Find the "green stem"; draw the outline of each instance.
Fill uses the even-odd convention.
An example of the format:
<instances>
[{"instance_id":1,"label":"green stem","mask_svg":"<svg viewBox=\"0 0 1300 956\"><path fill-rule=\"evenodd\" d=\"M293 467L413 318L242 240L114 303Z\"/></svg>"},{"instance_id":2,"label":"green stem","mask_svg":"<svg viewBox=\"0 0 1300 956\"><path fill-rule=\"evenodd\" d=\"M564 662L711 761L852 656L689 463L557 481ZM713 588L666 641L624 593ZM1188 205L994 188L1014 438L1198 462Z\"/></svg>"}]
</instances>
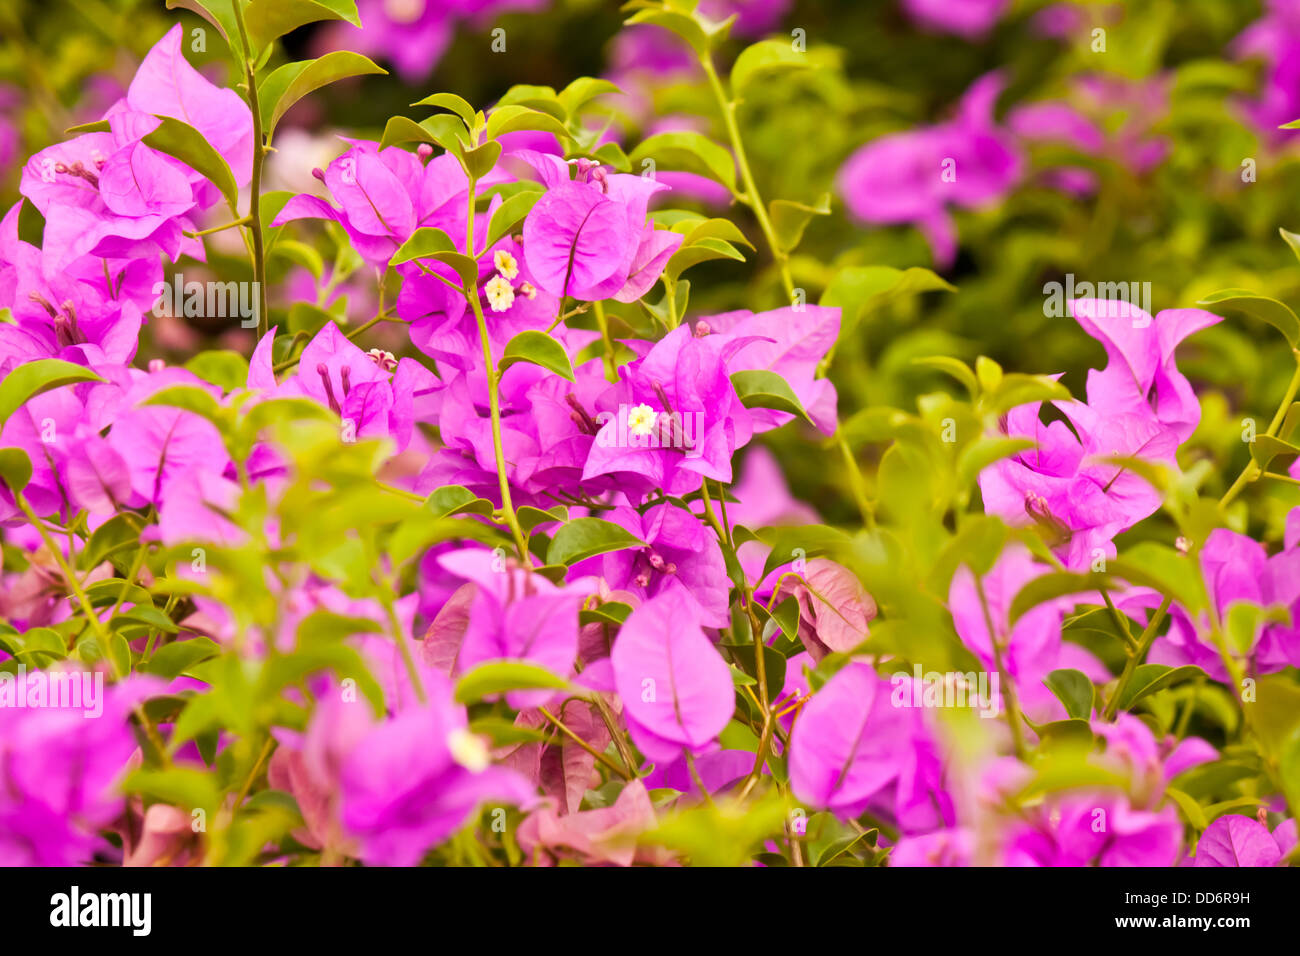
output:
<instances>
[{"instance_id":1,"label":"green stem","mask_svg":"<svg viewBox=\"0 0 1300 956\"><path fill-rule=\"evenodd\" d=\"M1021 724L1022 718L1014 683L1004 665L1002 654L1003 644L995 628L982 580L977 574L974 580L995 662L1001 682L1005 686L1004 695L1007 707L1007 716L1012 735L1014 749L1018 757L1022 760L1026 759L1027 753Z\"/></svg>"},{"instance_id":2,"label":"green stem","mask_svg":"<svg viewBox=\"0 0 1300 956\"><path fill-rule=\"evenodd\" d=\"M1300 389L1300 350L1292 349L1297 366L1290 380L1286 392L1265 433L1268 436L1275 436L1283 423L1286 413ZM1219 507L1226 507L1247 485L1260 477L1262 471L1253 457L1219 501Z\"/></svg>"},{"instance_id":3,"label":"green stem","mask_svg":"<svg viewBox=\"0 0 1300 956\"><path fill-rule=\"evenodd\" d=\"M634 779L634 774L616 764L606 756L598 751L579 735L567 726L558 718L549 712L545 707L540 707L539 711L543 717L549 721L560 731L571 739L603 765L626 780Z\"/></svg>"},{"instance_id":4,"label":"green stem","mask_svg":"<svg viewBox=\"0 0 1300 956\"><path fill-rule=\"evenodd\" d=\"M793 300L795 288L789 266L788 255L781 249L773 226L763 203L750 167L736 118L735 104L728 98L708 53L700 53L699 59L722 115L724 123L736 160L745 190L743 195L737 195L753 212L769 246L772 255L779 268L788 299Z\"/></svg>"},{"instance_id":5,"label":"green stem","mask_svg":"<svg viewBox=\"0 0 1300 956\"><path fill-rule=\"evenodd\" d=\"M265 147L253 56L248 37L241 3L232 4L244 54L244 68L248 100L252 115L254 143L250 190L250 204L247 227L251 234L252 248L252 265L255 282L258 286L259 307L257 328L259 340L269 330L269 317L267 311L267 297L264 240L261 221L260 193Z\"/></svg>"},{"instance_id":6,"label":"green stem","mask_svg":"<svg viewBox=\"0 0 1300 956\"><path fill-rule=\"evenodd\" d=\"M1103 711L1102 718L1107 721L1113 720L1117 712L1119 703L1137 668L1141 664L1157 635L1157 630L1164 619L1172 602L1172 598L1165 597L1138 640L1135 647L1128 650L1128 658L1114 690Z\"/></svg>"},{"instance_id":7,"label":"green stem","mask_svg":"<svg viewBox=\"0 0 1300 956\"><path fill-rule=\"evenodd\" d=\"M493 444L503 511L522 562L526 569L533 569L527 543L512 501L504 453L501 425L499 390L500 374L493 359L488 328L476 286L461 289L474 313L479 331L488 388ZM471 177L469 181L466 249L472 254L474 246L476 192L477 180Z\"/></svg>"},{"instance_id":8,"label":"green stem","mask_svg":"<svg viewBox=\"0 0 1300 956\"><path fill-rule=\"evenodd\" d=\"M602 301L593 302L594 313L604 345L604 363L606 370L606 379L612 382L617 380L617 374L615 362L615 347L610 334L608 322L604 310Z\"/></svg>"},{"instance_id":9,"label":"green stem","mask_svg":"<svg viewBox=\"0 0 1300 956\"><path fill-rule=\"evenodd\" d=\"M383 602L393 636L398 646L406 669L418 701L422 705L426 703L427 699L404 629L398 617L391 597L386 597ZM395 585L386 590L386 594L394 593L396 589Z\"/></svg>"}]
</instances>

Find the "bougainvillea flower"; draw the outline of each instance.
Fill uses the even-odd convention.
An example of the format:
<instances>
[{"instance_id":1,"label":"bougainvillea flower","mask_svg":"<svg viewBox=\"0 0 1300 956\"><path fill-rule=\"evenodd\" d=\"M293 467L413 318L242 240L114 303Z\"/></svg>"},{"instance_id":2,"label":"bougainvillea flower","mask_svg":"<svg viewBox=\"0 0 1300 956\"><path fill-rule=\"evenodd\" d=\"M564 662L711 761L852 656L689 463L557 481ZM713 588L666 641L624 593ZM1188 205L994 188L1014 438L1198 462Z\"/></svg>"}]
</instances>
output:
<instances>
[{"instance_id":1,"label":"bougainvillea flower","mask_svg":"<svg viewBox=\"0 0 1300 956\"><path fill-rule=\"evenodd\" d=\"M109 849L97 831L108 827L124 811L124 799L117 788L137 747L129 721L132 709L143 699L161 688L154 678L136 677L105 687L102 673L98 675L99 693L81 697L84 707L52 706L49 701L49 672L30 672L20 681L11 672L0 679L0 776L6 783L0 790L0 866L68 866L89 864L95 852ZM79 680L84 688L95 685L93 673L70 670L66 679ZM15 705L15 694L23 694L24 706Z\"/></svg>"},{"instance_id":2,"label":"bougainvillea flower","mask_svg":"<svg viewBox=\"0 0 1300 956\"><path fill-rule=\"evenodd\" d=\"M603 167L587 164L580 166L577 179L553 184L531 210L523 223L524 260L540 288L558 297L567 296L589 301L613 298L621 302L633 302L647 292L684 238L680 233L655 229L646 217L650 196L669 187L649 177L606 173Z\"/></svg>"},{"instance_id":3,"label":"bougainvillea flower","mask_svg":"<svg viewBox=\"0 0 1300 956\"><path fill-rule=\"evenodd\" d=\"M495 800L525 806L532 805L536 791L525 779L512 771L492 765L486 745L469 731L465 709L453 701L451 681L441 675L425 671L423 681L427 704L413 704L375 725L359 738L342 761L339 772L342 818L347 832L360 843L359 857L370 865L411 866L418 862L426 850L453 834L484 801Z\"/></svg>"},{"instance_id":4,"label":"bougainvillea flower","mask_svg":"<svg viewBox=\"0 0 1300 956\"><path fill-rule=\"evenodd\" d=\"M577 813L580 809L587 790L599 785L600 777L596 769L596 758L590 750L576 745L567 736L557 735L545 742L528 742L507 751L503 762L539 785L544 794L554 800L559 815ZM563 702L556 715L570 731L579 737L598 753L604 752L613 739L595 704L587 700L572 698ZM551 725L538 710L525 709L521 711L515 721L517 727L547 729Z\"/></svg>"},{"instance_id":5,"label":"bougainvillea flower","mask_svg":"<svg viewBox=\"0 0 1300 956\"><path fill-rule=\"evenodd\" d=\"M1222 321L1220 317L1201 309L1177 309L1160 311L1154 318L1136 306L1121 300L1080 299L1069 302L1070 312L1083 329L1105 347L1109 361L1105 369L1089 371L1087 386L1088 406L1101 415L1133 414L1152 418L1173 431L1180 443L1188 440L1200 419L1200 406L1189 382L1177 368L1174 355L1179 344L1190 335Z\"/></svg>"},{"instance_id":6,"label":"bougainvillea flower","mask_svg":"<svg viewBox=\"0 0 1300 956\"><path fill-rule=\"evenodd\" d=\"M957 245L955 227L946 206L952 204L966 208L984 206L1001 198L1020 178L1023 162L1013 137L993 122L993 107L1003 82L997 74L989 74L974 82L959 104L957 117L945 123L881 137L862 147L849 158L839 173L838 184L850 212L861 221L886 224L912 223L926 235L937 263L949 266L955 257Z\"/></svg>"},{"instance_id":7,"label":"bougainvillea flower","mask_svg":"<svg viewBox=\"0 0 1300 956\"><path fill-rule=\"evenodd\" d=\"M799 639L815 662L832 652L851 652L868 639L868 624L877 614L876 604L855 574L842 566L824 558L814 558L799 566L785 565L773 570L764 584L754 590L757 595L776 586L775 598L778 603L788 597L795 598L799 611Z\"/></svg>"},{"instance_id":8,"label":"bougainvillea flower","mask_svg":"<svg viewBox=\"0 0 1300 956\"><path fill-rule=\"evenodd\" d=\"M517 836L520 846L535 865L552 865L560 859L575 859L585 864L630 866L635 863L666 864L672 859L663 849L650 846L638 848L637 835L654 828L658 819L643 781L633 780L624 787L612 805L561 816L545 805L528 816L520 826Z\"/></svg>"},{"instance_id":9,"label":"bougainvillea flower","mask_svg":"<svg viewBox=\"0 0 1300 956\"><path fill-rule=\"evenodd\" d=\"M1174 805L1166 804L1160 811L1134 810L1124 798L1109 794L1099 794L1095 796L1072 795L1053 801L1015 829L1004 848L1005 864L1013 866L1109 866L1132 867L1172 866L1177 863L1182 839L1182 825Z\"/></svg>"},{"instance_id":10,"label":"bougainvillea flower","mask_svg":"<svg viewBox=\"0 0 1300 956\"><path fill-rule=\"evenodd\" d=\"M693 607L692 617L705 627L726 627L729 622L729 584L723 555L715 537L699 520L678 508L667 504L652 506L642 514L629 507L620 507L602 514L603 519L619 525L645 543L645 547L611 552L573 565L570 575L598 574L610 588L628 592L644 601L668 592L677 593Z\"/></svg>"},{"instance_id":11,"label":"bougainvillea flower","mask_svg":"<svg viewBox=\"0 0 1300 956\"><path fill-rule=\"evenodd\" d=\"M897 783L905 765L923 750L915 745L925 736L920 710L893 706L890 682L876 674L869 665L855 660L838 672L804 706L791 734L789 758L790 783L798 799L842 817L858 817L889 785Z\"/></svg>"},{"instance_id":12,"label":"bougainvillea flower","mask_svg":"<svg viewBox=\"0 0 1300 956\"><path fill-rule=\"evenodd\" d=\"M611 655L617 689L624 706L624 714L634 741L644 754L654 763L672 761L685 750L698 755L711 745L729 720L734 706L734 693L728 666L705 635L695 617L694 606L677 591L668 591L642 604L623 622Z\"/></svg>"},{"instance_id":13,"label":"bougainvillea flower","mask_svg":"<svg viewBox=\"0 0 1300 956\"><path fill-rule=\"evenodd\" d=\"M352 147L331 162L319 176L339 207L311 194L301 194L290 199L273 221L272 226L303 218L318 218L336 221L344 227L356 251L369 263L385 267L395 251L420 227L440 228L455 241L462 242L466 232L468 179L454 156L443 154L423 163L416 154L396 146L383 149L374 141L346 140ZM503 174L492 172L480 179L479 187L484 190L507 179Z\"/></svg>"},{"instance_id":14,"label":"bougainvillea flower","mask_svg":"<svg viewBox=\"0 0 1300 956\"><path fill-rule=\"evenodd\" d=\"M726 366L739 343L697 332L683 324L659 341L641 358L620 368L621 381L602 397L599 410L606 415L582 474L586 478L622 472L669 494L683 494L699 488L703 477L730 482L732 454L751 439L753 427L750 411L744 407L730 380ZM644 427L638 427L630 415L645 406Z\"/></svg>"},{"instance_id":15,"label":"bougainvillea flower","mask_svg":"<svg viewBox=\"0 0 1300 956\"><path fill-rule=\"evenodd\" d=\"M818 367L838 339L840 330L840 309L831 307L806 305L772 310L756 314L744 310L702 317L697 323L726 339L744 343L728 362L729 372L754 369L768 370L780 374L790 386L811 418L825 434L832 434L836 426L836 389L829 379L816 377ZM794 420L792 414L768 409L755 409L752 413L755 431L762 432Z\"/></svg>"},{"instance_id":16,"label":"bougainvillea flower","mask_svg":"<svg viewBox=\"0 0 1300 956\"><path fill-rule=\"evenodd\" d=\"M496 567L500 562L493 553L480 549L465 549L440 558L442 566L477 584L477 593L468 610L468 623L456 664L464 671L487 661L507 659L527 661L566 677L572 672L577 651L578 610L587 592L582 586L560 588L546 578L517 567ZM539 706L553 695L544 691L512 691L506 698L515 707Z\"/></svg>"},{"instance_id":17,"label":"bougainvillea flower","mask_svg":"<svg viewBox=\"0 0 1300 956\"><path fill-rule=\"evenodd\" d=\"M1262 823L1252 818L1236 814L1226 814L1216 819L1202 834L1197 844L1193 865L1199 867L1272 867L1280 863L1286 850L1277 836L1282 827L1273 833Z\"/></svg>"},{"instance_id":18,"label":"bougainvillea flower","mask_svg":"<svg viewBox=\"0 0 1300 956\"><path fill-rule=\"evenodd\" d=\"M1162 497L1150 484L1122 462L1107 459L1134 458L1172 466L1175 462L1177 435L1149 414L1115 412L1105 415L1080 402L1056 403L1069 421L1042 422L1038 402L1012 408L1003 418L1001 434L1033 440L1037 446L996 462L980 472L979 483L986 511L1016 526L1037 525L1067 568L1083 569L1115 554L1114 536L1158 510Z\"/></svg>"},{"instance_id":19,"label":"bougainvillea flower","mask_svg":"<svg viewBox=\"0 0 1300 956\"><path fill-rule=\"evenodd\" d=\"M427 77L441 59L454 37L458 21L467 19L477 28L483 28L499 13L514 11L539 11L549 0L360 0L356 5L361 27L342 21L327 23L315 39L314 49L317 56L333 50L352 50L391 62L405 81L413 84Z\"/></svg>"},{"instance_id":20,"label":"bougainvillea flower","mask_svg":"<svg viewBox=\"0 0 1300 956\"><path fill-rule=\"evenodd\" d=\"M1015 547L1005 551L991 570L980 579L978 590L975 575L963 565L952 578L948 602L956 630L963 643L978 659L986 671L997 674L999 668L992 641L996 639L1002 648L1000 655L1005 677L1013 682L1021 706L1030 717L1037 720L1065 717L1062 705L1041 682L1051 671L1064 667L1097 671L1098 665L1079 667L1081 660L1091 656L1081 648L1063 644L1061 637L1062 618L1069 602L1047 601L1029 610L1011 625L1008 617L1012 602L1022 587L1049 570L1046 566L1038 564L1025 548ZM981 589L989 607L987 620L980 594ZM989 635L988 618L992 620L996 635Z\"/></svg>"},{"instance_id":21,"label":"bougainvillea flower","mask_svg":"<svg viewBox=\"0 0 1300 956\"><path fill-rule=\"evenodd\" d=\"M1291 624L1260 621L1245 652L1254 673L1272 673L1289 666L1300 666L1300 632L1293 622L1300 609L1300 549L1285 550L1270 557L1261 543L1224 527L1212 531L1199 552L1200 568L1211 607L1193 617L1178 604L1170 608L1170 629L1154 646L1151 661L1159 663L1196 664L1220 681L1227 681L1227 672L1213 635L1212 614L1221 632L1233 604L1244 603L1262 608L1285 607L1293 619Z\"/></svg>"},{"instance_id":22,"label":"bougainvillea flower","mask_svg":"<svg viewBox=\"0 0 1300 956\"><path fill-rule=\"evenodd\" d=\"M987 33L1003 15L1008 5L1008 0L904 0L903 6L908 15L917 23L932 30L959 35L969 40L978 39Z\"/></svg>"},{"instance_id":23,"label":"bougainvillea flower","mask_svg":"<svg viewBox=\"0 0 1300 956\"><path fill-rule=\"evenodd\" d=\"M1246 118L1265 141L1279 144L1294 136L1294 132L1277 128L1300 116L1300 18L1287 0L1267 0L1265 15L1246 28L1232 43L1230 49L1234 57L1241 59L1259 59L1265 63L1264 84L1257 97L1240 102L1239 107Z\"/></svg>"}]
</instances>

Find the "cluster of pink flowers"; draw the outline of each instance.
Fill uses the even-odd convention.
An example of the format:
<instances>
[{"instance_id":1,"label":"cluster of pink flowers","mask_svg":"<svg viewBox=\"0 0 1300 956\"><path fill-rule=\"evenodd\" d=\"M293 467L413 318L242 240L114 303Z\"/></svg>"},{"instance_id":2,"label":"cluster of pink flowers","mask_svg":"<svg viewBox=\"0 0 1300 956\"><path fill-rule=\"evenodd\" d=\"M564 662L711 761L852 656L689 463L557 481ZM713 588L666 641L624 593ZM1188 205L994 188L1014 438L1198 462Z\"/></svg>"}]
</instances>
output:
<instances>
[{"instance_id":1,"label":"cluster of pink flowers","mask_svg":"<svg viewBox=\"0 0 1300 956\"><path fill-rule=\"evenodd\" d=\"M1222 528L1196 554L1209 606L1183 606L1150 587L1089 584L1019 608L1026 587L1050 575L1099 573L1119 556L1115 539L1161 508L1147 469L1171 468L1200 420L1200 402L1175 360L1180 343L1221 319L1201 309L1143 310L1090 298L1071 302L1073 320L1106 350L1107 366L1089 373L1085 398L1018 403L987 420L983 439L1029 441L977 471L984 512L1012 530L996 560L952 567L943 610L962 654L999 679L986 703L1010 717L990 730L980 760L965 759L935 709L899 703L927 692L872 632L899 612L853 570L853 550L799 544L826 532L755 437L794 426L816 440L842 437L837 393L823 369L841 333L841 310L820 304L669 318L661 335L619 336L620 365L607 332L565 320L645 300L688 235L655 220L651 205L670 185L564 152L554 136L510 142L472 176L458 153L356 140L316 175L329 194L291 197L266 228L339 230L366 267L401 282L397 300L377 317L401 326L411 346L400 356L356 343L357 331L328 320L299 348L274 326L256 339L244 384L216 385L184 367L132 364L164 264L205 254L195 228L222 193L203 174L146 141L169 117L194 127L245 187L254 173L254 118L238 94L213 85L185 62L179 26L153 47L105 126L36 153L25 166L20 191L45 222L40 246L19 238L20 203L0 224L0 368L9 383L51 359L64 377L5 411L0 449L21 453L31 471L0 488L4 544L27 559L0 582L9 635L53 634L79 616L91 632L129 616L149 633L117 634L85 668L111 680L98 716L32 702L33 674L0 684L0 864L197 862L203 851L180 798L162 799L129 774L154 761L204 774L244 720L264 720L269 758L247 777L294 798L293 849L325 861L414 866L489 809L518 814L514 842L530 863L673 864L682 855L652 839L668 793L686 806L773 789L799 810L873 824L892 865L1278 865L1296 846L1296 826L1279 794L1262 794L1258 817L1224 813L1205 826L1193 854L1172 790L1178 777L1221 756L1198 736L1160 735L1127 708L1093 704L1092 689L1116 679L1099 658L1063 634L1075 606L1094 603L1151 632L1150 663L1195 666L1221 684L1300 666L1300 509L1291 513L1281 551ZM1064 104L1028 106L999 125L992 116L1000 78L978 80L949 123L873 142L842 173L849 208L866 221L918 223L944 260L957 248L948 206L980 206L1024 176L1023 140L1052 137L1100 154L1114 144ZM274 407L339 426L340 445L374 442L367 494L411 501L470 530L417 550L411 575L384 555L381 588L361 596L342 582L372 541L357 533L324 558L277 524L277 508L331 474L307 475L271 426ZM199 566L120 568L84 543L117 520L137 547L169 555L263 547L257 571L277 618L249 621L236 587L217 594ZM344 624L343 652L301 664L273 711L222 716L222 731L203 741L185 725L218 683L293 665L309 623L325 617ZM1070 724L1087 735L1088 784L1024 801L1037 769L1020 738ZM1259 618L1233 653L1224 652L1221 623L1241 604L1288 612ZM986 31L1004 4L987 2L939 19L963 35ZM465 681L507 661L530 678L466 697ZM130 673L163 648L213 648L170 672ZM1052 680L1062 671L1082 674L1090 691L1082 713L1071 712ZM430 3L414 36L436 50L448 18ZM542 358L496 364L523 336L550 342ZM512 228L493 233L495 214L526 193L536 200ZM763 838L768 849L797 844L804 834L791 819ZM484 700L516 736L493 740L480 728ZM259 421L267 425L242 445L225 430L231 421ZM148 586L167 576L181 600L154 606ZM914 1L907 10L934 24L936 5ZM357 695L357 672L369 676L378 699ZM201 660L233 660L233 671L192 668ZM621 786L594 804L587 795L608 780ZM933 175L947 158L956 161L951 183Z\"/></svg>"}]
</instances>

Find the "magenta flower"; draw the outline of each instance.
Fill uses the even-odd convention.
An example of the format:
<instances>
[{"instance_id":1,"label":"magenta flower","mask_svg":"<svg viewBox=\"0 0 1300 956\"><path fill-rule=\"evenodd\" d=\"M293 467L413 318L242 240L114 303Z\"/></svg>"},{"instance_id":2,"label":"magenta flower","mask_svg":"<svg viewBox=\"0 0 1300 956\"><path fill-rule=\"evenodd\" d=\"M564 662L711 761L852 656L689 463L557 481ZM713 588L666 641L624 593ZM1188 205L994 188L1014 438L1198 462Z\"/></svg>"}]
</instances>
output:
<instances>
[{"instance_id":1,"label":"magenta flower","mask_svg":"<svg viewBox=\"0 0 1300 956\"><path fill-rule=\"evenodd\" d=\"M637 596L643 602L667 593L677 594L692 607L692 617L705 627L720 628L729 625L729 583L722 553L715 537L699 520L675 506L664 504L648 508L643 515L626 505L604 513L600 517L621 526L646 543L646 547L612 552L575 564L569 575L598 574L610 588Z\"/></svg>"},{"instance_id":2,"label":"magenta flower","mask_svg":"<svg viewBox=\"0 0 1300 956\"><path fill-rule=\"evenodd\" d=\"M476 593L467 610L467 625L455 666L464 672L483 662L505 659L524 660L567 678L573 672L578 640L578 610L587 594L582 586L558 587L542 576L512 565L500 566L500 560L491 552L474 547L440 557L441 566L476 584ZM539 706L554 696L551 691L514 691L507 695L507 701L516 708Z\"/></svg>"},{"instance_id":3,"label":"magenta flower","mask_svg":"<svg viewBox=\"0 0 1300 956\"><path fill-rule=\"evenodd\" d=\"M930 746L920 710L893 705L891 684L865 663L854 660L833 676L803 708L791 735L789 755L790 783L799 800L842 817L857 817L892 787L898 791L899 812L906 812L915 796L914 782L923 777L931 783L922 789L926 800L940 788L937 756Z\"/></svg>"},{"instance_id":4,"label":"magenta flower","mask_svg":"<svg viewBox=\"0 0 1300 956\"><path fill-rule=\"evenodd\" d=\"M945 267L954 261L958 241L948 205L966 208L981 207L1000 200L1020 178L1023 162L1013 137L993 121L993 109L1003 79L994 72L976 81L963 97L954 119L941 124L889 135L863 146L849 158L838 174L838 187L851 214L864 222L885 224L912 223L926 235L937 263Z\"/></svg>"},{"instance_id":5,"label":"magenta flower","mask_svg":"<svg viewBox=\"0 0 1300 956\"><path fill-rule=\"evenodd\" d=\"M668 259L684 240L681 234L656 228L647 219L647 205L652 194L668 187L649 177L607 173L603 167L579 160L577 179L548 183L550 188L530 211L523 225L524 260L540 288L558 297L567 296L589 301L613 298L621 302L634 302L647 292L660 275Z\"/></svg>"},{"instance_id":6,"label":"magenta flower","mask_svg":"<svg viewBox=\"0 0 1300 956\"><path fill-rule=\"evenodd\" d=\"M1089 371L1087 386L1088 406L1104 417L1129 413L1151 419L1172 431L1180 444L1190 437L1200 420L1200 404L1187 378L1176 369L1175 350L1188 336L1222 321L1221 317L1200 309L1161 310L1154 318L1136 306L1120 300L1079 299L1069 303L1070 313L1085 331L1105 347L1109 361L1105 369Z\"/></svg>"},{"instance_id":7,"label":"magenta flower","mask_svg":"<svg viewBox=\"0 0 1300 956\"><path fill-rule=\"evenodd\" d=\"M817 368L838 339L840 328L840 309L807 305L798 308L788 307L755 314L744 310L703 317L695 324L739 346L727 364L729 372L758 369L776 372L788 382L810 417L825 434L832 434L836 426L836 389L829 379L816 377ZM789 423L794 415L764 408L751 411L755 432L762 432Z\"/></svg>"},{"instance_id":8,"label":"magenta flower","mask_svg":"<svg viewBox=\"0 0 1300 956\"><path fill-rule=\"evenodd\" d=\"M1197 844L1193 865L1197 867L1268 867L1277 866L1294 845L1294 821L1286 821L1271 833L1263 822L1242 815L1226 814L1215 820L1202 834ZM1291 836L1283 831L1289 822Z\"/></svg>"},{"instance_id":9,"label":"magenta flower","mask_svg":"<svg viewBox=\"0 0 1300 956\"><path fill-rule=\"evenodd\" d=\"M736 350L736 343L681 326L660 340L641 358L620 368L621 382L610 388L599 403L603 424L592 447L583 474L583 480L605 474L625 474L633 487L628 492L657 488L674 495L694 491L705 477L730 482L733 451L750 441L754 421L731 385L727 364Z\"/></svg>"},{"instance_id":10,"label":"magenta flower","mask_svg":"<svg viewBox=\"0 0 1300 956\"><path fill-rule=\"evenodd\" d=\"M277 225L298 219L315 218L337 221L344 227L356 251L371 264L382 268L418 227L436 227L462 242L466 229L468 181L456 158L446 153L423 164L416 154L396 146L380 150L374 141L346 140L353 145L318 174L339 207L310 194L297 195L284 206L272 224ZM501 179L488 177L483 182L484 188Z\"/></svg>"},{"instance_id":11,"label":"magenta flower","mask_svg":"<svg viewBox=\"0 0 1300 956\"><path fill-rule=\"evenodd\" d=\"M903 6L908 15L918 24L935 31L955 34L969 40L979 39L989 31L1003 15L1008 5L1008 0L903 0Z\"/></svg>"},{"instance_id":12,"label":"magenta flower","mask_svg":"<svg viewBox=\"0 0 1300 956\"><path fill-rule=\"evenodd\" d=\"M6 782L0 789L0 866L68 866L89 864L95 853L110 851L109 843L98 834L124 812L124 799L117 788L137 747L128 719L134 706L159 688L153 678L137 677L105 688L102 674L69 670L70 678L82 682L84 709L49 706L49 672L31 672L20 682L10 673L0 678L0 778ZM93 686L97 675L101 694L97 704L90 703L84 688ZM17 694L22 694L26 706L16 706Z\"/></svg>"},{"instance_id":13,"label":"magenta flower","mask_svg":"<svg viewBox=\"0 0 1300 956\"><path fill-rule=\"evenodd\" d=\"M517 10L535 12L547 6L547 0L359 0L356 5L361 27L342 21L330 22L320 33L314 45L314 56L342 48L391 61L403 79L412 85L423 79L435 68L454 38L458 21L468 19L480 29L499 13Z\"/></svg>"},{"instance_id":14,"label":"magenta flower","mask_svg":"<svg viewBox=\"0 0 1300 956\"><path fill-rule=\"evenodd\" d=\"M683 749L697 755L708 749L731 718L734 705L734 692L728 666L697 624L693 606L677 591L668 591L643 603L623 622L611 655L616 687L624 707L624 715L635 743L653 763L668 762L682 755Z\"/></svg>"},{"instance_id":15,"label":"magenta flower","mask_svg":"<svg viewBox=\"0 0 1300 956\"><path fill-rule=\"evenodd\" d=\"M1265 16L1252 24L1235 39L1230 48L1234 57L1240 59L1261 59L1266 65L1264 85L1257 98L1240 102L1242 113L1265 141L1280 145L1294 133L1277 128L1300 117L1300 19L1293 4L1283 0L1267 0Z\"/></svg>"},{"instance_id":16,"label":"magenta flower","mask_svg":"<svg viewBox=\"0 0 1300 956\"><path fill-rule=\"evenodd\" d=\"M359 857L369 865L412 866L419 862L425 851L453 834L485 800L529 806L536 797L532 786L515 772L492 765L486 745L469 731L465 709L454 702L450 680L427 669L422 676L427 704L412 703L350 740L353 744L338 767L342 818L347 833L359 843ZM340 706L365 708L364 702Z\"/></svg>"},{"instance_id":17,"label":"magenta flower","mask_svg":"<svg viewBox=\"0 0 1300 956\"><path fill-rule=\"evenodd\" d=\"M1174 866L1179 858L1183 828L1174 805L1168 804L1158 811L1134 810L1124 798L1108 794L1072 795L1060 798L1033 814L1030 820L1013 828L1003 849L1005 865L1044 867L1110 866L1129 867Z\"/></svg>"},{"instance_id":18,"label":"magenta flower","mask_svg":"<svg viewBox=\"0 0 1300 956\"><path fill-rule=\"evenodd\" d=\"M1254 673L1272 673L1289 666L1300 666L1300 630L1294 622L1300 610L1300 549L1290 548L1270 557L1262 545L1249 537L1221 527L1212 531L1199 553L1200 568L1211 606L1194 617L1178 605L1171 607L1169 632L1153 647L1152 662L1196 665L1221 682L1229 678L1214 638L1215 622L1221 636L1230 608L1238 602L1263 607L1282 606L1292 615L1293 624L1263 623L1258 626L1246 654Z\"/></svg>"},{"instance_id":19,"label":"magenta flower","mask_svg":"<svg viewBox=\"0 0 1300 956\"><path fill-rule=\"evenodd\" d=\"M1012 601L1023 586L1049 569L1035 562L1027 550L1017 547L1006 549L992 569L979 580L996 635L990 635L974 574L963 565L952 578L948 602L958 636L989 673L999 672L992 641L993 636L1002 645L1001 662L1007 676L1013 683L1023 710L1035 720L1064 718L1064 708L1041 681L1052 671L1064 667L1105 674L1099 663L1083 648L1061 642L1062 614L1073 605L1072 599L1044 602L1021 616L1012 626L1008 620Z\"/></svg>"}]
</instances>

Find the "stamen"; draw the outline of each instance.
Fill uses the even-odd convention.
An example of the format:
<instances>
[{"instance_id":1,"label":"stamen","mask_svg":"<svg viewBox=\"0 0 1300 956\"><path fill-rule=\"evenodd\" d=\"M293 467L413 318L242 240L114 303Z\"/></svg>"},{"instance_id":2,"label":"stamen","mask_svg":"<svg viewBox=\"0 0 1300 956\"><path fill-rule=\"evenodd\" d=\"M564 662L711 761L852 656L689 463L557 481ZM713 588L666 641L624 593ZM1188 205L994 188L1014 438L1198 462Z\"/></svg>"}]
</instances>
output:
<instances>
[{"instance_id":1,"label":"stamen","mask_svg":"<svg viewBox=\"0 0 1300 956\"><path fill-rule=\"evenodd\" d=\"M316 370L322 381L327 396L329 407L337 414L341 414L341 407L335 395L330 377L328 368L326 364L322 362L317 365Z\"/></svg>"},{"instance_id":2,"label":"stamen","mask_svg":"<svg viewBox=\"0 0 1300 956\"><path fill-rule=\"evenodd\" d=\"M599 427L573 393L569 392L565 397L565 401L573 410L571 417L582 429L586 434L595 435L599 432Z\"/></svg>"}]
</instances>

